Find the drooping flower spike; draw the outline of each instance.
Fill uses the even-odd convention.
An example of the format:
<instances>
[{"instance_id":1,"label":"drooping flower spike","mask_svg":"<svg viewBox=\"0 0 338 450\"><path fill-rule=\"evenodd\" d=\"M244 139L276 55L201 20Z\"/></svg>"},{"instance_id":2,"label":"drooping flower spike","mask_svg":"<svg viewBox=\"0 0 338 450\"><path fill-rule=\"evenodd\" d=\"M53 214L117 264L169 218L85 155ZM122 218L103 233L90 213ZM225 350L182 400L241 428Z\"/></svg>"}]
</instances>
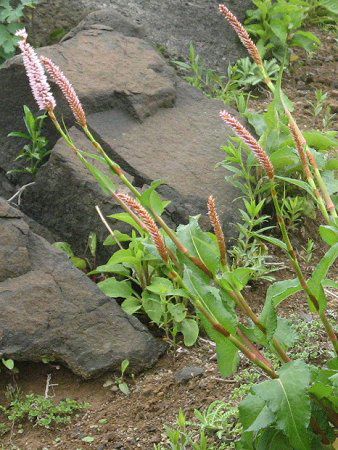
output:
<instances>
[{"instance_id":1,"label":"drooping flower spike","mask_svg":"<svg viewBox=\"0 0 338 450\"><path fill-rule=\"evenodd\" d=\"M213 196L209 196L207 205L208 207L208 213L211 224L214 230L220 252L221 263L225 266L227 265L227 250L226 243L224 235L219 217L217 211L215 198Z\"/></svg>"},{"instance_id":2,"label":"drooping flower spike","mask_svg":"<svg viewBox=\"0 0 338 450\"><path fill-rule=\"evenodd\" d=\"M150 234L157 249L160 255L167 264L169 260L169 254L162 235L161 234L158 227L153 219L145 208L138 202L133 198L127 194L121 193L116 193L116 196L124 203L140 218L146 229Z\"/></svg>"},{"instance_id":3,"label":"drooping flower spike","mask_svg":"<svg viewBox=\"0 0 338 450\"><path fill-rule=\"evenodd\" d=\"M255 155L261 165L265 170L269 178L272 179L274 178L274 168L271 161L269 157L265 151L256 140L244 126L236 119L230 114L224 110L220 112L220 116L225 123L232 128L239 137L248 145Z\"/></svg>"},{"instance_id":4,"label":"drooping flower spike","mask_svg":"<svg viewBox=\"0 0 338 450\"><path fill-rule=\"evenodd\" d=\"M52 94L42 65L37 54L31 45L27 41L28 36L26 31L24 28L17 31L16 36L20 38L18 45L21 51L24 65L29 81L30 86L34 97L41 111L42 110L53 111L56 105L56 102Z\"/></svg>"},{"instance_id":5,"label":"drooping flower spike","mask_svg":"<svg viewBox=\"0 0 338 450\"><path fill-rule=\"evenodd\" d=\"M47 71L50 75L54 82L58 85L65 97L71 109L76 120L82 127L86 127L87 123L86 116L81 103L72 85L58 66L45 56L41 56L41 60Z\"/></svg>"},{"instance_id":6,"label":"drooping flower spike","mask_svg":"<svg viewBox=\"0 0 338 450\"><path fill-rule=\"evenodd\" d=\"M256 63L258 65L263 67L263 62L257 47L252 40L244 27L234 14L223 4L219 4L219 12L223 15L234 30L252 58Z\"/></svg>"}]
</instances>

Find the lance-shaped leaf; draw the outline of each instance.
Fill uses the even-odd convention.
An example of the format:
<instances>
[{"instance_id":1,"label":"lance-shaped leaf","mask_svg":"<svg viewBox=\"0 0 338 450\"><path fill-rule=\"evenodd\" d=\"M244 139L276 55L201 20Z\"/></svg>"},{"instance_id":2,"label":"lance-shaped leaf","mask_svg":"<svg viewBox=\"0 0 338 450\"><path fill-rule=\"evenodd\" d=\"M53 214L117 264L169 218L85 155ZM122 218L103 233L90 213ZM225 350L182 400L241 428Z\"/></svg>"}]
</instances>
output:
<instances>
[{"instance_id":1,"label":"lance-shaped leaf","mask_svg":"<svg viewBox=\"0 0 338 450\"><path fill-rule=\"evenodd\" d=\"M95 178L99 184L101 188L106 194L110 194L115 193L116 189L116 185L115 184L112 180L110 176L107 175L98 168L85 159L82 155L79 154L80 159L87 168Z\"/></svg>"},{"instance_id":2,"label":"lance-shaped leaf","mask_svg":"<svg viewBox=\"0 0 338 450\"><path fill-rule=\"evenodd\" d=\"M277 318L276 309L279 304L283 301L288 298L292 295L298 292L302 289L297 278L292 280L286 280L275 283L269 287L267 291L265 303L262 312L260 316L260 320L265 326L267 330L267 334L270 339L275 332L277 327Z\"/></svg>"},{"instance_id":3,"label":"lance-shaped leaf","mask_svg":"<svg viewBox=\"0 0 338 450\"><path fill-rule=\"evenodd\" d=\"M185 225L180 225L177 229L177 237L189 251L194 256L199 258L212 273L216 273L220 265L220 255L218 246L216 240L212 234L202 231L198 223L199 216L195 216L189 218L189 224Z\"/></svg>"},{"instance_id":4,"label":"lance-shaped leaf","mask_svg":"<svg viewBox=\"0 0 338 450\"><path fill-rule=\"evenodd\" d=\"M319 302L320 312L324 311L326 307L327 301L322 284L322 281L325 279L330 268L334 263L338 256L338 243L332 246L317 265L310 280L308 281L308 285L312 292Z\"/></svg>"}]
</instances>

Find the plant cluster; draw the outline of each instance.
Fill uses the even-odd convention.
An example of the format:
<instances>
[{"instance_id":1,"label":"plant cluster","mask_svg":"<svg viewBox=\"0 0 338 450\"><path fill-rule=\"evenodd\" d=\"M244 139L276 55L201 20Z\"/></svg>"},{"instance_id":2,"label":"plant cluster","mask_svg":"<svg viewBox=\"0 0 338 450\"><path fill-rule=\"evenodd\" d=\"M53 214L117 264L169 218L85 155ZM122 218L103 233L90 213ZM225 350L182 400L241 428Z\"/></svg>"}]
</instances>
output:
<instances>
[{"instance_id":1,"label":"plant cluster","mask_svg":"<svg viewBox=\"0 0 338 450\"><path fill-rule=\"evenodd\" d=\"M154 446L154 450L184 450L192 448L198 450L219 450L235 448L235 443L239 441L242 430L239 420L238 404L250 391L253 386L259 380L260 375L257 371L250 369L246 369L234 375L233 382L237 384L230 395L228 401L218 400L214 401L204 410L199 410L195 409L193 420L188 421L183 411L179 412L176 426L165 427L168 444L159 444Z\"/></svg>"},{"instance_id":2,"label":"plant cluster","mask_svg":"<svg viewBox=\"0 0 338 450\"><path fill-rule=\"evenodd\" d=\"M292 48L299 47L310 53L314 52L320 45L320 39L310 31L304 31L304 25L308 22L313 22L313 17L318 17L318 12L323 12L321 19L321 24L325 20L330 23L334 23L335 16L337 12L336 2L327 0L252 0L257 9L251 9L247 11L246 28L250 35L257 39L257 46L263 58L274 57L281 63L289 60L291 54Z\"/></svg>"},{"instance_id":3,"label":"plant cluster","mask_svg":"<svg viewBox=\"0 0 338 450\"><path fill-rule=\"evenodd\" d=\"M11 400L9 406L5 407L0 405L0 412L4 417L7 422L1 422L0 427L6 433L8 429L7 421L15 425L19 425L27 421L31 422L35 425L49 429L55 426L67 424L71 421L71 417L78 412L89 407L89 404L78 402L72 399L64 399L57 403L51 398L35 394L30 394L23 396L19 393L11 394Z\"/></svg>"},{"instance_id":4,"label":"plant cluster","mask_svg":"<svg viewBox=\"0 0 338 450\"><path fill-rule=\"evenodd\" d=\"M304 176L305 181L277 175L273 162L265 148L269 141L262 139L260 144L239 121L226 111L220 111L221 120L234 131L256 158L261 170L261 176L271 199L282 239L253 231L252 236L266 241L282 250L288 257L296 278L274 283L269 287L262 311L258 315L254 312L244 294L244 290L253 269L242 267L232 268L229 262L226 243L217 211L215 200L211 195L208 200L209 217L213 232L202 231L198 223L198 217L192 217L188 224L179 226L176 230L171 229L161 216L167 205L153 186L141 193L128 179L120 166L107 155L88 129L86 115L73 87L58 67L46 57L39 58L28 42L25 30L18 31L20 47L33 94L40 108L44 109L69 147L96 179L101 186L134 222L134 230L143 240L146 233L147 241L140 241L151 255L155 254L161 265L162 278L155 290L160 293L167 289L182 292L193 307L206 332L216 345L219 369L223 376L228 376L237 370L240 353L268 379L254 386L239 407L240 421L244 429L238 449L269 448L321 449L331 448L334 440L334 428L337 424L337 358L330 359L324 366L308 364L300 359L292 360L287 350L293 345L295 337L288 321L278 315L278 308L282 302L300 292L306 297L311 312L317 315L336 355L338 354L338 338L327 312L328 300L325 287L335 287L336 283L327 276L338 255L338 232L337 213L314 153L311 149L306 135L301 132L292 115L292 105L281 89L281 76L275 84L267 74L259 51L242 25L225 5L220 5L220 11L234 29L261 71L264 81L274 97L276 108L284 111ZM320 211L324 224L319 227L320 236L329 248L310 275L303 271L300 260L290 238L281 208L280 182L290 183L306 191ZM94 154L77 147L67 129L61 125L56 115L56 103L45 76L43 66L63 92L78 124L96 151ZM129 189L130 194L119 191L114 181L115 176ZM137 258L130 261L130 255L126 256L133 272L137 267ZM274 116L275 128L287 126ZM111 177L101 170L101 164L109 168ZM103 282L103 290L108 292L109 278ZM114 277L111 283L115 285L118 280ZM206 448L205 439L200 448ZM125 280L123 288L129 289Z\"/></svg>"},{"instance_id":5,"label":"plant cluster","mask_svg":"<svg viewBox=\"0 0 338 450\"><path fill-rule=\"evenodd\" d=\"M0 6L0 65L7 59L11 57L15 54L18 39L15 35L16 31L22 27L21 22L25 15L26 8L33 8L38 4L39 0L20 0L15 2L10 0L2 0Z\"/></svg>"},{"instance_id":6,"label":"plant cluster","mask_svg":"<svg viewBox=\"0 0 338 450\"><path fill-rule=\"evenodd\" d=\"M41 165L46 162L46 158L49 156L50 152L48 149L48 140L42 133L45 120L47 116L45 114L37 116L34 115L28 107L24 104L24 121L27 132L15 131L8 134L9 137L14 137L23 139L28 142L23 147L14 161L22 160L29 165L25 167L11 170L7 173L28 173L35 176Z\"/></svg>"},{"instance_id":7,"label":"plant cluster","mask_svg":"<svg viewBox=\"0 0 338 450\"><path fill-rule=\"evenodd\" d=\"M219 74L217 71L206 67L205 63L197 53L193 44L190 44L188 61L174 61L173 63L185 76L185 80L190 84L203 92L210 97L219 99L228 104L237 104L239 101L246 102L248 97L248 91L253 88L262 84L264 80L259 68L255 62L246 57L238 60L233 65L229 65L227 72L227 77ZM275 59L268 61L264 61L265 70L269 75L271 79L275 79L278 73L280 68Z\"/></svg>"}]
</instances>

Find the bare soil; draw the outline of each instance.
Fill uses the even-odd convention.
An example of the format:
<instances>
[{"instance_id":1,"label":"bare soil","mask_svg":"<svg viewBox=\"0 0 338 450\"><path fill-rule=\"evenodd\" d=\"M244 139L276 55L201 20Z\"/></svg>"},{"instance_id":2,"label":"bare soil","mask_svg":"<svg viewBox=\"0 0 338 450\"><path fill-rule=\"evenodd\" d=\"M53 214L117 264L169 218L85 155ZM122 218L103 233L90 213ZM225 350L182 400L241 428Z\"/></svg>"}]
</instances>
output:
<instances>
[{"instance_id":1,"label":"bare soil","mask_svg":"<svg viewBox=\"0 0 338 450\"><path fill-rule=\"evenodd\" d=\"M114 374L107 374L96 380L84 381L78 378L65 368L52 364L17 364L19 371L17 375L1 372L0 389L0 404L6 404L5 391L9 383L23 392L44 394L47 377L50 373L52 386L49 392L57 401L67 397L91 404L90 408L73 419L70 425L59 429L47 430L25 423L21 432L15 427L2 438L3 449L18 449L39 450L52 449L73 450L91 448L98 450L109 449L136 449L151 450L155 444L165 440L164 425L175 422L180 407L186 412L188 418L192 416L195 408L205 408L216 399L227 400L232 390L236 385L232 379L222 379L219 374L212 344L207 340L202 339L191 349L180 347L175 350L170 350L151 370L136 377L127 379L132 392L128 397L117 391L102 386L109 379L114 379ZM335 40L333 35L316 30L323 43L321 50L310 59L300 51L284 83L287 94L296 104L296 117L303 128L322 127L322 117L313 118L309 102L314 100L315 89L321 89L329 93L328 103L331 107L333 112L337 112L338 91L335 76L337 61L334 55ZM306 301L300 296L284 304L280 312L286 316L296 312L302 315L309 315ZM267 286L265 283L258 283L247 290L247 297L254 309L260 310ZM198 366L204 369L204 375L179 384L174 375L181 369L188 366ZM299 250L307 237L313 237L313 226L307 225L302 227L295 239L296 244ZM265 108L268 99L265 92L260 99L254 101L254 106L261 110ZM278 279L293 278L291 271L287 268L278 273ZM94 437L93 443L86 443L81 440L88 435ZM247 362L242 358L241 369L247 367ZM275 253L275 259L281 261L281 254ZM332 296L332 308L336 306ZM106 423L102 424L101 419L106 419ZM328 344L322 341L323 346Z\"/></svg>"}]
</instances>

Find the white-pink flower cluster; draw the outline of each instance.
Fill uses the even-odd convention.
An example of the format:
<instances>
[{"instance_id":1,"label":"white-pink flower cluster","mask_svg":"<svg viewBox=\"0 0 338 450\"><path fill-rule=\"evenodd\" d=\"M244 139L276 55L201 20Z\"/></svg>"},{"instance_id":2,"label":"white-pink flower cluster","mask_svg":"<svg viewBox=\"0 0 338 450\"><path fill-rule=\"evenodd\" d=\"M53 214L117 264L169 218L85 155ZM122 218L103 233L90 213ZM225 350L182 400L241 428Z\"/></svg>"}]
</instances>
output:
<instances>
[{"instance_id":1,"label":"white-pink flower cluster","mask_svg":"<svg viewBox=\"0 0 338 450\"><path fill-rule=\"evenodd\" d=\"M27 41L27 33L25 29L21 29L16 32L16 36L20 38L18 45L22 53L23 61L33 95L40 109L51 111L55 108L56 102L52 94L42 65L34 49Z\"/></svg>"},{"instance_id":2,"label":"white-pink flower cluster","mask_svg":"<svg viewBox=\"0 0 338 450\"><path fill-rule=\"evenodd\" d=\"M64 95L73 113L75 118L83 127L87 126L86 116L81 103L72 85L58 66L55 64L48 58L44 56L41 56L41 61L45 67L45 68L53 80L59 87Z\"/></svg>"}]
</instances>

